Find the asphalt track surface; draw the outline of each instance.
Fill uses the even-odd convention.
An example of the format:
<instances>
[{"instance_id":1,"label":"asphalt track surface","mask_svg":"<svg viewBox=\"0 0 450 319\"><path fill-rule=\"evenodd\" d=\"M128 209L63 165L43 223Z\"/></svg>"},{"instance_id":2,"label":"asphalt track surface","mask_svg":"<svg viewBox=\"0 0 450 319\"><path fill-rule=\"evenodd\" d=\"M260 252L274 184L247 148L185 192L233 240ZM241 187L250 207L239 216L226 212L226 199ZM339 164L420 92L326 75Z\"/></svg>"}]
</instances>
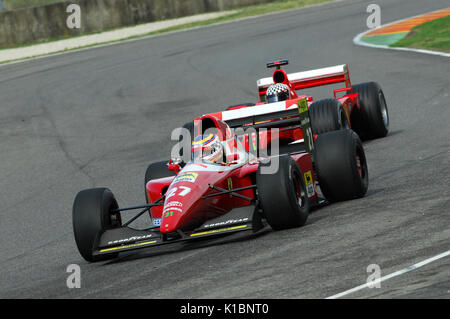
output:
<instances>
[{"instance_id":1,"label":"asphalt track surface","mask_svg":"<svg viewBox=\"0 0 450 319\"><path fill-rule=\"evenodd\" d=\"M132 297L161 298L324 298L365 283L369 264L379 264L383 276L450 249L450 125L450 65L449 58L413 53L382 50L353 46L352 37L365 30L367 1L341 1L320 6L146 39L0 67L0 242L0 296L13 298ZM288 58L291 63L286 70L292 72L348 62L353 83L371 80L381 83L390 107L391 130L387 138L365 143L370 175L369 191L365 198L331 205L312 213L306 226L285 231L266 231L255 237L241 235L191 246L169 246L125 254L110 262L88 264L78 254L72 232L71 209L74 197L79 190L107 185L115 194L121 206L143 202L143 179L146 166L153 161L167 159L171 145L169 137L172 130L198 114L220 110L227 105L256 100L256 79L269 75L264 63L275 58ZM365 289L346 297L373 298L450 298L450 261L448 257L419 269L384 282L379 289ZM448 1L399 0L391 1L381 0L383 23L447 7ZM68 289L66 267L73 263L81 265L81 289ZM317 97L331 96L330 88L316 91Z\"/></svg>"}]
</instances>

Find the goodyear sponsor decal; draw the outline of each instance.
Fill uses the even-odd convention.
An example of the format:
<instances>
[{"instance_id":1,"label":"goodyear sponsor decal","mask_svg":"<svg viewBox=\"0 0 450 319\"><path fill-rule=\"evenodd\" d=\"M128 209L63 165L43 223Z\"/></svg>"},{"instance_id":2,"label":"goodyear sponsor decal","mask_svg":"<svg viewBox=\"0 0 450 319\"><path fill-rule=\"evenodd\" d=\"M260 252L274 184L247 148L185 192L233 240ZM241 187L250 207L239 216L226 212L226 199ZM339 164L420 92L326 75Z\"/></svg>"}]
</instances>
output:
<instances>
[{"instance_id":1,"label":"goodyear sponsor decal","mask_svg":"<svg viewBox=\"0 0 450 319\"><path fill-rule=\"evenodd\" d=\"M207 228L212 228L221 226L225 226L231 224L240 224L248 221L250 219L248 218L242 218L240 219L231 219L226 221L209 224L208 224L202 227Z\"/></svg>"},{"instance_id":2,"label":"goodyear sponsor decal","mask_svg":"<svg viewBox=\"0 0 450 319\"><path fill-rule=\"evenodd\" d=\"M201 232L191 234L190 237L193 237L198 236L211 234L235 230L248 228L248 225L239 225L241 226L237 226L225 228L213 230Z\"/></svg>"},{"instance_id":3,"label":"goodyear sponsor decal","mask_svg":"<svg viewBox=\"0 0 450 319\"><path fill-rule=\"evenodd\" d=\"M148 235L139 236L135 236L128 238L111 241L108 242L108 245L119 244L134 241L145 239L148 239L152 237L152 235L150 234Z\"/></svg>"},{"instance_id":4,"label":"goodyear sponsor decal","mask_svg":"<svg viewBox=\"0 0 450 319\"><path fill-rule=\"evenodd\" d=\"M150 241L142 242L134 244L125 245L117 247L108 248L100 250L100 253L115 251L129 248L133 248L145 245L152 244L157 242L155 239L154 241Z\"/></svg>"},{"instance_id":5,"label":"goodyear sponsor decal","mask_svg":"<svg viewBox=\"0 0 450 319\"><path fill-rule=\"evenodd\" d=\"M192 172L184 172L179 174L178 174L173 181L173 183L184 182L189 182L194 183L196 180L198 176L198 173Z\"/></svg>"}]
</instances>

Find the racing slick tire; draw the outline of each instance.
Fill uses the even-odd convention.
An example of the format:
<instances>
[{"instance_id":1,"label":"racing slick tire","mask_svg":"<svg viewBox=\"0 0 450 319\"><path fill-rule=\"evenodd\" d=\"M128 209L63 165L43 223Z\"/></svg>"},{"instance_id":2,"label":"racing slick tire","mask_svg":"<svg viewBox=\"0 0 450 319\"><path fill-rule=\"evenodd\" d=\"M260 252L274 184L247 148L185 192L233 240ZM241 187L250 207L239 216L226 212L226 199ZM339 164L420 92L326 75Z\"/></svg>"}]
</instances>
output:
<instances>
[{"instance_id":1,"label":"racing slick tire","mask_svg":"<svg viewBox=\"0 0 450 319\"><path fill-rule=\"evenodd\" d=\"M355 108L352 113L351 118L352 128L364 139L369 139L385 137L387 135L389 128L389 114L384 94L379 84L375 82L368 82L364 83L352 85L353 93L358 93L360 98L360 109Z\"/></svg>"},{"instance_id":2,"label":"racing slick tire","mask_svg":"<svg viewBox=\"0 0 450 319\"><path fill-rule=\"evenodd\" d=\"M326 133L319 135L314 144L314 161L318 181L322 192L326 199L330 201L340 201L353 199L363 197L367 191L368 185L368 169L364 150L360 139L354 131L350 130L340 130Z\"/></svg>"},{"instance_id":3,"label":"racing slick tire","mask_svg":"<svg viewBox=\"0 0 450 319\"><path fill-rule=\"evenodd\" d=\"M117 202L114 196L110 190L106 188L94 188L80 191L75 198L72 211L73 223L73 229L76 243L79 251L83 258L90 262L96 262L111 259L117 257L118 253L111 253L103 255L95 256L93 254L94 249L97 245L101 235L104 230L114 228L121 227L122 223L120 213L113 213L113 210L118 208Z\"/></svg>"},{"instance_id":4,"label":"racing slick tire","mask_svg":"<svg viewBox=\"0 0 450 319\"><path fill-rule=\"evenodd\" d=\"M168 162L166 161L159 161L161 162L156 162L149 165L145 173L145 182L144 187L146 187L147 183L151 180L161 178L173 176L177 175L174 171L170 171L168 168ZM148 198L146 188L145 189L145 195L147 203L148 203Z\"/></svg>"},{"instance_id":5,"label":"racing slick tire","mask_svg":"<svg viewBox=\"0 0 450 319\"><path fill-rule=\"evenodd\" d=\"M279 230L303 226L308 218L310 208L302 172L295 161L288 155L282 155L277 158L273 158L267 163L261 163L256 174L256 182L258 193L258 199L268 224L275 230ZM277 171L273 174L264 174L261 169L270 165L274 159L279 159L279 166Z\"/></svg>"},{"instance_id":6,"label":"racing slick tire","mask_svg":"<svg viewBox=\"0 0 450 319\"><path fill-rule=\"evenodd\" d=\"M347 115L342 105L338 100L332 99L323 99L312 103L309 109L309 113L311 121L311 126L313 134L320 134L331 131L349 128L349 123Z\"/></svg>"}]
</instances>

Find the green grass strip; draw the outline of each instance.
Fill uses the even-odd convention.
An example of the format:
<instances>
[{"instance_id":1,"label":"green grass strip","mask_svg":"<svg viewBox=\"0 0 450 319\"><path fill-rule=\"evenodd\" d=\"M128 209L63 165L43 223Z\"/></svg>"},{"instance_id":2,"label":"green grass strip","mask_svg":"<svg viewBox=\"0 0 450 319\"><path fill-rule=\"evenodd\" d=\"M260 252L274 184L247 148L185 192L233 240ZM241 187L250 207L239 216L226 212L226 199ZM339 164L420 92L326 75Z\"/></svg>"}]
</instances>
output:
<instances>
[{"instance_id":1,"label":"green grass strip","mask_svg":"<svg viewBox=\"0 0 450 319\"><path fill-rule=\"evenodd\" d=\"M396 33L383 35L379 35L365 36L361 38L361 41L371 44L378 45L390 45L396 42L401 39L409 33L407 32L402 32L400 33Z\"/></svg>"},{"instance_id":2,"label":"green grass strip","mask_svg":"<svg viewBox=\"0 0 450 319\"><path fill-rule=\"evenodd\" d=\"M393 47L407 47L441 51L450 52L450 15L449 15L423 24L415 27L403 38L390 45Z\"/></svg>"}]
</instances>

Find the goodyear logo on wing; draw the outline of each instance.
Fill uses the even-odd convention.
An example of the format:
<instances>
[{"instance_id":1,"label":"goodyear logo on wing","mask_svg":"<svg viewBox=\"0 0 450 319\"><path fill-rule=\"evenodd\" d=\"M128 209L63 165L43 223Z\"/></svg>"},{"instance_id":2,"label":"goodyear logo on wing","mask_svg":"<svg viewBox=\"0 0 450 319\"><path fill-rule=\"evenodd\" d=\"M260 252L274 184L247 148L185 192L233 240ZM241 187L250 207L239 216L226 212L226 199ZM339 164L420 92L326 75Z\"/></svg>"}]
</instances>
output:
<instances>
[{"instance_id":1,"label":"goodyear logo on wing","mask_svg":"<svg viewBox=\"0 0 450 319\"><path fill-rule=\"evenodd\" d=\"M184 182L189 182L194 183L196 180L198 176L198 173L192 172L183 172L176 176L174 180L173 179L173 183Z\"/></svg>"},{"instance_id":2,"label":"goodyear logo on wing","mask_svg":"<svg viewBox=\"0 0 450 319\"><path fill-rule=\"evenodd\" d=\"M127 242L136 241L144 239L147 239L152 237L152 234L147 235L139 236L135 236L128 238L111 241L108 242L108 245L123 243Z\"/></svg>"},{"instance_id":3,"label":"goodyear logo on wing","mask_svg":"<svg viewBox=\"0 0 450 319\"><path fill-rule=\"evenodd\" d=\"M250 219L248 218L241 218L239 219L233 219L225 221L209 224L203 226L203 228L211 228L228 225L231 224L243 223L248 221Z\"/></svg>"}]
</instances>

